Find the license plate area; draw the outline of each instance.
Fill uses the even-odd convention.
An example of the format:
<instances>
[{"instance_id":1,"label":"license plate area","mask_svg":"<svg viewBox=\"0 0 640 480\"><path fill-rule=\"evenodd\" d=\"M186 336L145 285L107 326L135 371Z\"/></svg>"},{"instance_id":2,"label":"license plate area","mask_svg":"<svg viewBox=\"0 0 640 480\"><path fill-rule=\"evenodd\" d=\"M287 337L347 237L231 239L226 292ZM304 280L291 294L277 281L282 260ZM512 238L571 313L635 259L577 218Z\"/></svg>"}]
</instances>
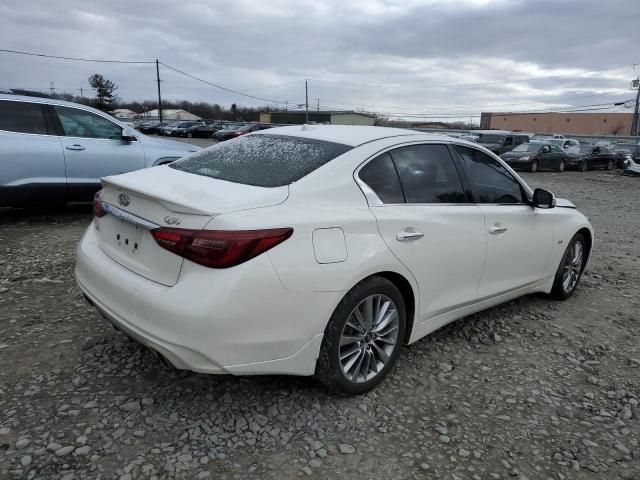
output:
<instances>
[{"instance_id":1,"label":"license plate area","mask_svg":"<svg viewBox=\"0 0 640 480\"><path fill-rule=\"evenodd\" d=\"M110 233L112 236L111 243L121 249L133 255L140 255L142 244L142 239L144 228L118 218L115 223L114 227Z\"/></svg>"}]
</instances>

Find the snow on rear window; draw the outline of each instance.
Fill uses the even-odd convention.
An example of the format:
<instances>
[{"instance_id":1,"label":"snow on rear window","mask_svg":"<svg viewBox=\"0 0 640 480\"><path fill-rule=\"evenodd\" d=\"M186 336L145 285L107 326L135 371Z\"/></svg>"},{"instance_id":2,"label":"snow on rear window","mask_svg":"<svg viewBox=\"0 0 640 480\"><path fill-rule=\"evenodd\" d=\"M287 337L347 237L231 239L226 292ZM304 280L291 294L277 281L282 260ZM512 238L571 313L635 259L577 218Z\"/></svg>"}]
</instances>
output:
<instances>
[{"instance_id":1,"label":"snow on rear window","mask_svg":"<svg viewBox=\"0 0 640 480\"><path fill-rule=\"evenodd\" d=\"M352 148L342 144L312 139L280 135L248 135L214 145L173 163L168 166L181 171L242 184L264 187L276 187L286 185L298 180Z\"/></svg>"}]
</instances>

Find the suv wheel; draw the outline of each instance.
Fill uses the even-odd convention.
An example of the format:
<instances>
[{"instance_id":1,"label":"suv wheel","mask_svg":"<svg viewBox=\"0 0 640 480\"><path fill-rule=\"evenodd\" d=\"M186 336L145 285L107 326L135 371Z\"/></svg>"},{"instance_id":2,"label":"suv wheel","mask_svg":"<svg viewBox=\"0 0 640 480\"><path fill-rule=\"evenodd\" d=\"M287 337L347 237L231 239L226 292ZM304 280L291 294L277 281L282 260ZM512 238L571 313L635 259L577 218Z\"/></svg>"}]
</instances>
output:
<instances>
[{"instance_id":1,"label":"suv wheel","mask_svg":"<svg viewBox=\"0 0 640 480\"><path fill-rule=\"evenodd\" d=\"M537 160L533 160L529 167L529 171L532 172L537 172L538 168L538 164Z\"/></svg>"},{"instance_id":2,"label":"suv wheel","mask_svg":"<svg viewBox=\"0 0 640 480\"><path fill-rule=\"evenodd\" d=\"M589 168L588 163L586 160L580 163L578 168L580 172L586 172Z\"/></svg>"}]
</instances>

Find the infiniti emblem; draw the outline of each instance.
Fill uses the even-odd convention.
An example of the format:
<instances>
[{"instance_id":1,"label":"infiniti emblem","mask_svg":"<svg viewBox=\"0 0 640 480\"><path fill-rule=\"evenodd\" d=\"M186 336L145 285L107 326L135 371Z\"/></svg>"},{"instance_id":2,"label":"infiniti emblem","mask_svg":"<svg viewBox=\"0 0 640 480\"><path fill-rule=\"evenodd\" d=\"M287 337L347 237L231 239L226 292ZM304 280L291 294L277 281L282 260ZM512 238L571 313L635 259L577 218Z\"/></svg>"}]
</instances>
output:
<instances>
[{"instance_id":1,"label":"infiniti emblem","mask_svg":"<svg viewBox=\"0 0 640 480\"><path fill-rule=\"evenodd\" d=\"M118 197L118 203L123 206L125 207L129 206L130 202L130 198L127 194L123 193L121 193Z\"/></svg>"},{"instance_id":2,"label":"infiniti emblem","mask_svg":"<svg viewBox=\"0 0 640 480\"><path fill-rule=\"evenodd\" d=\"M165 223L169 225L179 225L181 221L180 218L176 217L165 216L164 219Z\"/></svg>"}]
</instances>

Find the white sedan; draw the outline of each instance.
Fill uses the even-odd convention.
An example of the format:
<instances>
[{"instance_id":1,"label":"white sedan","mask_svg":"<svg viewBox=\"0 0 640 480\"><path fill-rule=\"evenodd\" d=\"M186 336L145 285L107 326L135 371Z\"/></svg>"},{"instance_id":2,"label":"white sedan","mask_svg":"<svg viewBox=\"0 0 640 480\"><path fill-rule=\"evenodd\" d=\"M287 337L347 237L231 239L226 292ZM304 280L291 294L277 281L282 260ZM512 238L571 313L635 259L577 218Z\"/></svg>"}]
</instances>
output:
<instances>
[{"instance_id":1,"label":"white sedan","mask_svg":"<svg viewBox=\"0 0 640 480\"><path fill-rule=\"evenodd\" d=\"M161 355L175 367L204 373L313 375L332 391L351 394L369 391L385 377L397 359L401 345L412 343L451 321L526 294L542 291L559 300L571 296L587 263L593 244L593 230L588 220L571 203L541 189L532 190L505 163L484 148L464 140L390 128L345 126L294 126L261 131L207 148L172 164L105 178L94 202L94 218L78 248L76 279L89 301L120 330Z\"/></svg>"}]
</instances>

